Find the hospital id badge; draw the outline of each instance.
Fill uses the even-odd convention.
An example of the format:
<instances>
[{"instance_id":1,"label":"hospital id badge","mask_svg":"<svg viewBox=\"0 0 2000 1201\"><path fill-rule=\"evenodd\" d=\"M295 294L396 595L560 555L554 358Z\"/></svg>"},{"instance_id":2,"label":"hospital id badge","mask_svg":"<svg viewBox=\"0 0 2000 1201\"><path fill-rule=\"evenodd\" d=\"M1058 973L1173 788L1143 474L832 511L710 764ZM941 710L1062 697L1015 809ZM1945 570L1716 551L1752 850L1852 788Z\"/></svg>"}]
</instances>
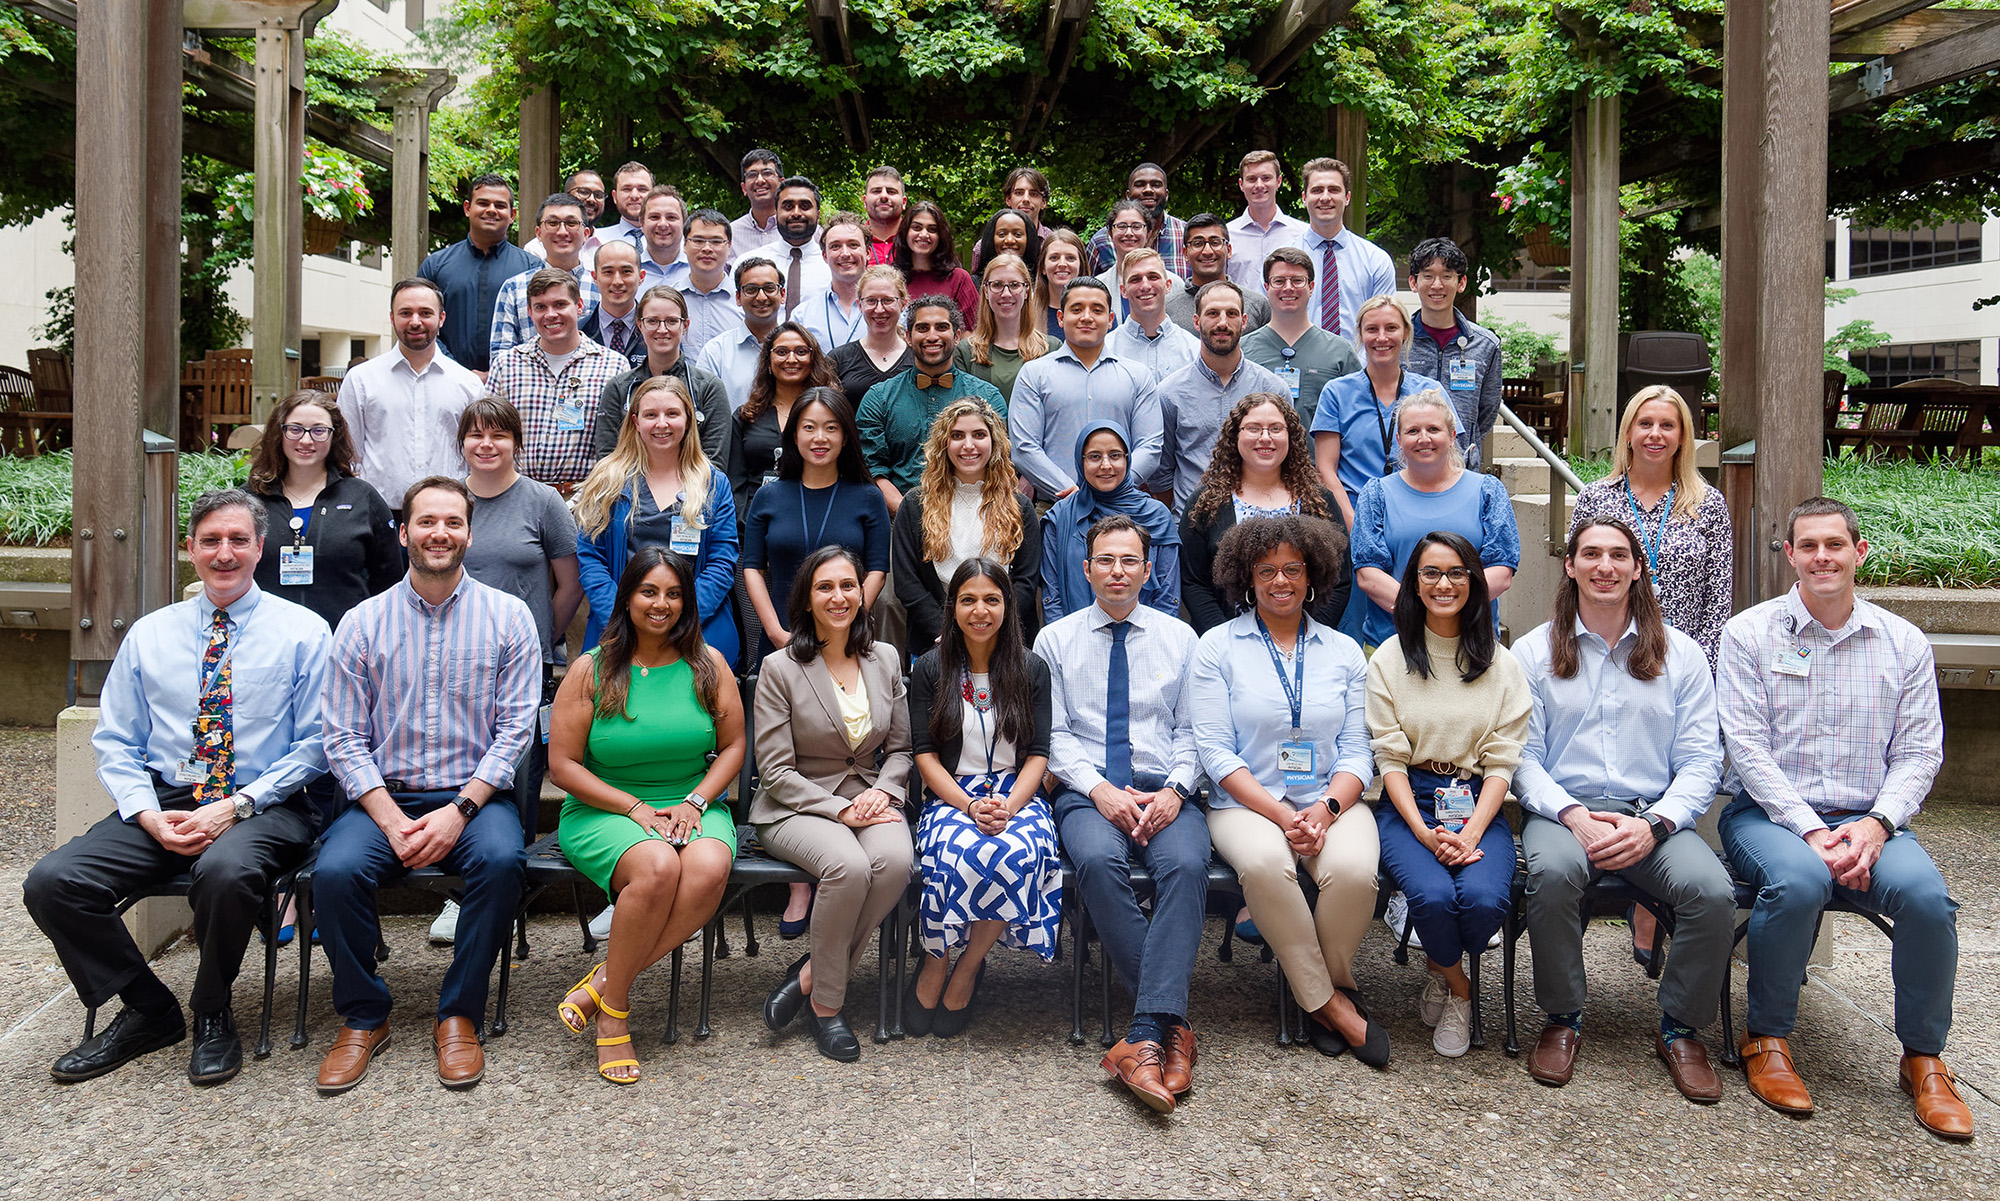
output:
<instances>
[{"instance_id":1,"label":"hospital id badge","mask_svg":"<svg viewBox=\"0 0 2000 1201\"><path fill-rule=\"evenodd\" d=\"M1804 678L1809 677L1812 651L1812 647L1798 646L1787 652L1781 653L1774 664L1774 671L1778 674Z\"/></svg>"},{"instance_id":2,"label":"hospital id badge","mask_svg":"<svg viewBox=\"0 0 2000 1201\"><path fill-rule=\"evenodd\" d=\"M1281 742L1278 748L1279 767L1285 778L1287 785L1308 784L1316 781L1316 747L1312 742L1295 739Z\"/></svg>"},{"instance_id":3,"label":"hospital id badge","mask_svg":"<svg viewBox=\"0 0 2000 1201\"><path fill-rule=\"evenodd\" d=\"M1286 385L1289 389L1292 402L1296 405L1300 397L1301 383L1301 376L1298 368L1287 361L1275 373Z\"/></svg>"},{"instance_id":4,"label":"hospital id badge","mask_svg":"<svg viewBox=\"0 0 2000 1201\"><path fill-rule=\"evenodd\" d=\"M583 432L587 429L585 408L580 398L571 395L564 397L558 401L556 412L557 431L566 433Z\"/></svg>"},{"instance_id":5,"label":"hospital id badge","mask_svg":"<svg viewBox=\"0 0 2000 1201\"><path fill-rule=\"evenodd\" d=\"M1461 781L1434 790L1434 810L1439 823L1452 832L1461 832L1472 815L1474 807L1474 796L1468 785Z\"/></svg>"},{"instance_id":6,"label":"hospital id badge","mask_svg":"<svg viewBox=\"0 0 2000 1201\"><path fill-rule=\"evenodd\" d=\"M699 530L690 526L681 515L671 517L670 549L676 553L685 556L693 556L699 554L701 537Z\"/></svg>"},{"instance_id":7,"label":"hospital id badge","mask_svg":"<svg viewBox=\"0 0 2000 1201\"><path fill-rule=\"evenodd\" d=\"M313 568L314 548L310 546L280 546L280 557L279 582L281 586L303 586L313 584Z\"/></svg>"},{"instance_id":8,"label":"hospital id badge","mask_svg":"<svg viewBox=\"0 0 2000 1201\"><path fill-rule=\"evenodd\" d=\"M540 707L538 713L538 721L540 740L545 744L549 741L553 707L551 703Z\"/></svg>"},{"instance_id":9,"label":"hospital id badge","mask_svg":"<svg viewBox=\"0 0 2000 1201\"><path fill-rule=\"evenodd\" d=\"M206 765L197 760L191 758L181 762L178 766L175 779L178 783L192 785L206 783L211 779L211 773Z\"/></svg>"},{"instance_id":10,"label":"hospital id badge","mask_svg":"<svg viewBox=\"0 0 2000 1201\"><path fill-rule=\"evenodd\" d=\"M1461 358L1449 368L1449 386L1451 391L1460 392L1474 390L1476 383L1474 366Z\"/></svg>"}]
</instances>

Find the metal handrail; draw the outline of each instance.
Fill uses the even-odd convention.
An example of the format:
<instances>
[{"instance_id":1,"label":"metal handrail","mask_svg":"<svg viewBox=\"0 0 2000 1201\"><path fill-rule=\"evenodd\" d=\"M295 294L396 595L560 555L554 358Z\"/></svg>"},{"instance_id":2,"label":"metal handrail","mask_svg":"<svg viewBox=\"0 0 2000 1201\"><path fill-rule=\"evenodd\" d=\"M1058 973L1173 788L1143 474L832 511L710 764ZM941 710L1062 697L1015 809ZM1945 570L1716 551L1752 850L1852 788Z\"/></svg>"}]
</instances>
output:
<instances>
[{"instance_id":1,"label":"metal handrail","mask_svg":"<svg viewBox=\"0 0 2000 1201\"><path fill-rule=\"evenodd\" d=\"M1525 441L1538 458L1549 467L1547 551L1551 556L1562 557L1566 546L1568 534L1564 511L1565 505L1564 486L1580 494L1584 486L1581 480L1563 459L1546 444L1532 428L1503 402L1499 410L1499 417Z\"/></svg>"}]
</instances>

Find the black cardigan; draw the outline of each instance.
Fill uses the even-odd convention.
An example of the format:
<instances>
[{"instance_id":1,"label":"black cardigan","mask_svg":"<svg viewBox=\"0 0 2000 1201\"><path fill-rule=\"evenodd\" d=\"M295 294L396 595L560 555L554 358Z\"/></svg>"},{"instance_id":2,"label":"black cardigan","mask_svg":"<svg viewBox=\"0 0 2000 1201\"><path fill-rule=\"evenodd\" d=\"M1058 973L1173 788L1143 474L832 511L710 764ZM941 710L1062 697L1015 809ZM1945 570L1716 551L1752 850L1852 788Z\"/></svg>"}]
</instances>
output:
<instances>
[{"instance_id":1,"label":"black cardigan","mask_svg":"<svg viewBox=\"0 0 2000 1201\"><path fill-rule=\"evenodd\" d=\"M1181 546L1180 550L1181 596L1196 631L1202 633L1235 617L1213 580L1214 562L1219 544L1236 522L1234 503L1222 505L1203 528L1188 520L1199 493L1180 514ZM1336 628L1350 598L1352 574L1344 522L1331 492L1321 487L1322 496L1336 526L1344 536L1335 578L1338 583L1329 596L1320 598L1310 609L1312 619L1324 625Z\"/></svg>"},{"instance_id":2,"label":"black cardigan","mask_svg":"<svg viewBox=\"0 0 2000 1201\"><path fill-rule=\"evenodd\" d=\"M261 494L270 521L261 556L254 574L257 585L266 592L307 607L334 627L358 603L393 586L404 574L406 561L388 504L370 483L329 469L328 482L316 499L301 541L314 550L314 573L311 585L280 585L280 548L293 545L293 509L280 484Z\"/></svg>"},{"instance_id":3,"label":"black cardigan","mask_svg":"<svg viewBox=\"0 0 2000 1201\"><path fill-rule=\"evenodd\" d=\"M948 773L954 773L963 747L962 736L940 744L933 741L930 730L930 720L934 704L939 695L939 652L934 648L918 658L913 665L908 687L908 698L913 754L936 754ZM1035 729L1033 741L1018 750L1020 764L1035 756L1049 756L1052 719L1052 688L1050 672L1045 662L1031 650L1024 653L1031 687ZM942 694L952 703L963 703L955 688L945 688Z\"/></svg>"},{"instance_id":4,"label":"black cardigan","mask_svg":"<svg viewBox=\"0 0 2000 1201\"><path fill-rule=\"evenodd\" d=\"M914 490L905 494L892 524L892 573L896 594L907 612L908 650L918 655L931 648L939 637L946 610L945 584L923 552L923 515L920 494ZM1040 521L1030 500L1017 494L1024 536L1008 567L1024 640L1030 640L1040 627L1041 606L1039 601L1041 557Z\"/></svg>"}]
</instances>

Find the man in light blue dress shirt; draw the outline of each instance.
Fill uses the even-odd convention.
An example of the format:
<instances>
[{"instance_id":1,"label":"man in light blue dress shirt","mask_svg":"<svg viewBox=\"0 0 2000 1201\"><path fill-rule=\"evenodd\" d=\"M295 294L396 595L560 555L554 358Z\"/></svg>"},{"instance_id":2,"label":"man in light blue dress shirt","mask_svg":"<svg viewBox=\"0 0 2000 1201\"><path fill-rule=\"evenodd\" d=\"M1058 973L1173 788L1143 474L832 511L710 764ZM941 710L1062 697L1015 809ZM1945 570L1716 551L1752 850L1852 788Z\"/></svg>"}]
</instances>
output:
<instances>
[{"instance_id":1,"label":"man in light blue dress shirt","mask_svg":"<svg viewBox=\"0 0 2000 1201\"><path fill-rule=\"evenodd\" d=\"M105 1074L141 1055L183 1041L188 1028L178 1001L148 965L117 912L119 899L186 871L200 960L190 1001L196 1029L188 1076L197 1085L221 1084L241 1071L241 1046L231 1014L231 989L272 879L302 859L316 826L303 786L323 774L320 690L331 634L324 620L301 606L264 593L253 584L268 520L264 504L241 490L205 493L194 502L186 547L203 586L201 595L154 611L135 622L120 645L102 689L100 722L92 738L99 778L118 810L41 860L24 880L24 907L51 941L82 1002L95 1009L118 997L125 1007L102 1031L53 1063L53 1078L67 1084Z\"/></svg>"},{"instance_id":2,"label":"man in light blue dress shirt","mask_svg":"<svg viewBox=\"0 0 2000 1201\"><path fill-rule=\"evenodd\" d=\"M1075 867L1092 921L1135 1004L1130 1033L1102 1061L1150 1108L1169 1113L1190 1086L1196 1043L1187 1019L1189 984L1203 929L1210 847L1205 815L1191 800L1200 775L1187 684L1197 638L1189 625L1138 603L1150 569L1150 539L1130 517L1115 515L1098 522L1087 534L1085 572L1097 602L1044 627L1034 649L1050 667L1053 715L1049 769L1062 784L1052 804L1064 848ZM1155 884L1150 924L1129 882L1132 861L1142 862Z\"/></svg>"},{"instance_id":3,"label":"man in light blue dress shirt","mask_svg":"<svg viewBox=\"0 0 2000 1201\"><path fill-rule=\"evenodd\" d=\"M1060 300L1064 341L1049 353L1023 365L1006 409L1016 468L1032 483L1037 500L1054 501L1077 491L1078 484L1067 464L1086 423L1114 419L1132 433L1128 467L1134 481L1149 479L1161 462L1165 438L1164 421L1152 371L1112 351L1107 340L1113 325L1109 288L1094 278L1084 277L1069 284Z\"/></svg>"},{"instance_id":4,"label":"man in light blue dress shirt","mask_svg":"<svg viewBox=\"0 0 2000 1201\"><path fill-rule=\"evenodd\" d=\"M1343 224L1351 197L1347 167L1335 159L1319 158L1307 162L1301 170L1309 227L1298 234L1295 244L1308 253L1315 264L1318 282L1307 307L1310 321L1357 344L1357 315L1361 303L1376 296L1396 294L1397 280L1394 261L1381 248Z\"/></svg>"},{"instance_id":5,"label":"man in light blue dress shirt","mask_svg":"<svg viewBox=\"0 0 2000 1201\"><path fill-rule=\"evenodd\" d=\"M1579 1045L1585 986L1579 906L1586 885L1613 872L1672 909L1674 942L1657 995L1662 1014L1654 1050L1687 1100L1708 1105L1720 1100L1720 1085L1697 1031L1715 1018L1737 911L1730 876L1694 827L1715 798L1724 767L1715 688L1699 643L1663 622L1637 534L1615 518L1582 524L1570 535L1554 620L1528 634L1513 647L1534 694L1530 731L1513 785L1528 813L1521 836L1527 875L1525 910L1534 963L1536 999L1549 1018L1527 1065L1534 1079L1558 1088L1569 1081Z\"/></svg>"}]
</instances>

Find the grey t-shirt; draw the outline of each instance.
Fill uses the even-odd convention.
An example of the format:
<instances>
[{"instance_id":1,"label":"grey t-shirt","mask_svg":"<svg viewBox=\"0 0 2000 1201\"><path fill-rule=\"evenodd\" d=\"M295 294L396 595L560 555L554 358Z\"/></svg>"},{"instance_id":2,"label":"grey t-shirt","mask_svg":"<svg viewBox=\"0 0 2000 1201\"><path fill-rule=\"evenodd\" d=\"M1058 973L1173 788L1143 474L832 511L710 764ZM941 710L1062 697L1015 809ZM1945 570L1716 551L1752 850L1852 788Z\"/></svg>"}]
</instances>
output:
<instances>
[{"instance_id":1,"label":"grey t-shirt","mask_svg":"<svg viewBox=\"0 0 2000 1201\"><path fill-rule=\"evenodd\" d=\"M474 498L470 543L462 566L481 583L524 599L532 610L542 640L545 665L556 663L551 561L577 555L577 526L564 501L553 488L523 476L505 491L493 498Z\"/></svg>"}]
</instances>

